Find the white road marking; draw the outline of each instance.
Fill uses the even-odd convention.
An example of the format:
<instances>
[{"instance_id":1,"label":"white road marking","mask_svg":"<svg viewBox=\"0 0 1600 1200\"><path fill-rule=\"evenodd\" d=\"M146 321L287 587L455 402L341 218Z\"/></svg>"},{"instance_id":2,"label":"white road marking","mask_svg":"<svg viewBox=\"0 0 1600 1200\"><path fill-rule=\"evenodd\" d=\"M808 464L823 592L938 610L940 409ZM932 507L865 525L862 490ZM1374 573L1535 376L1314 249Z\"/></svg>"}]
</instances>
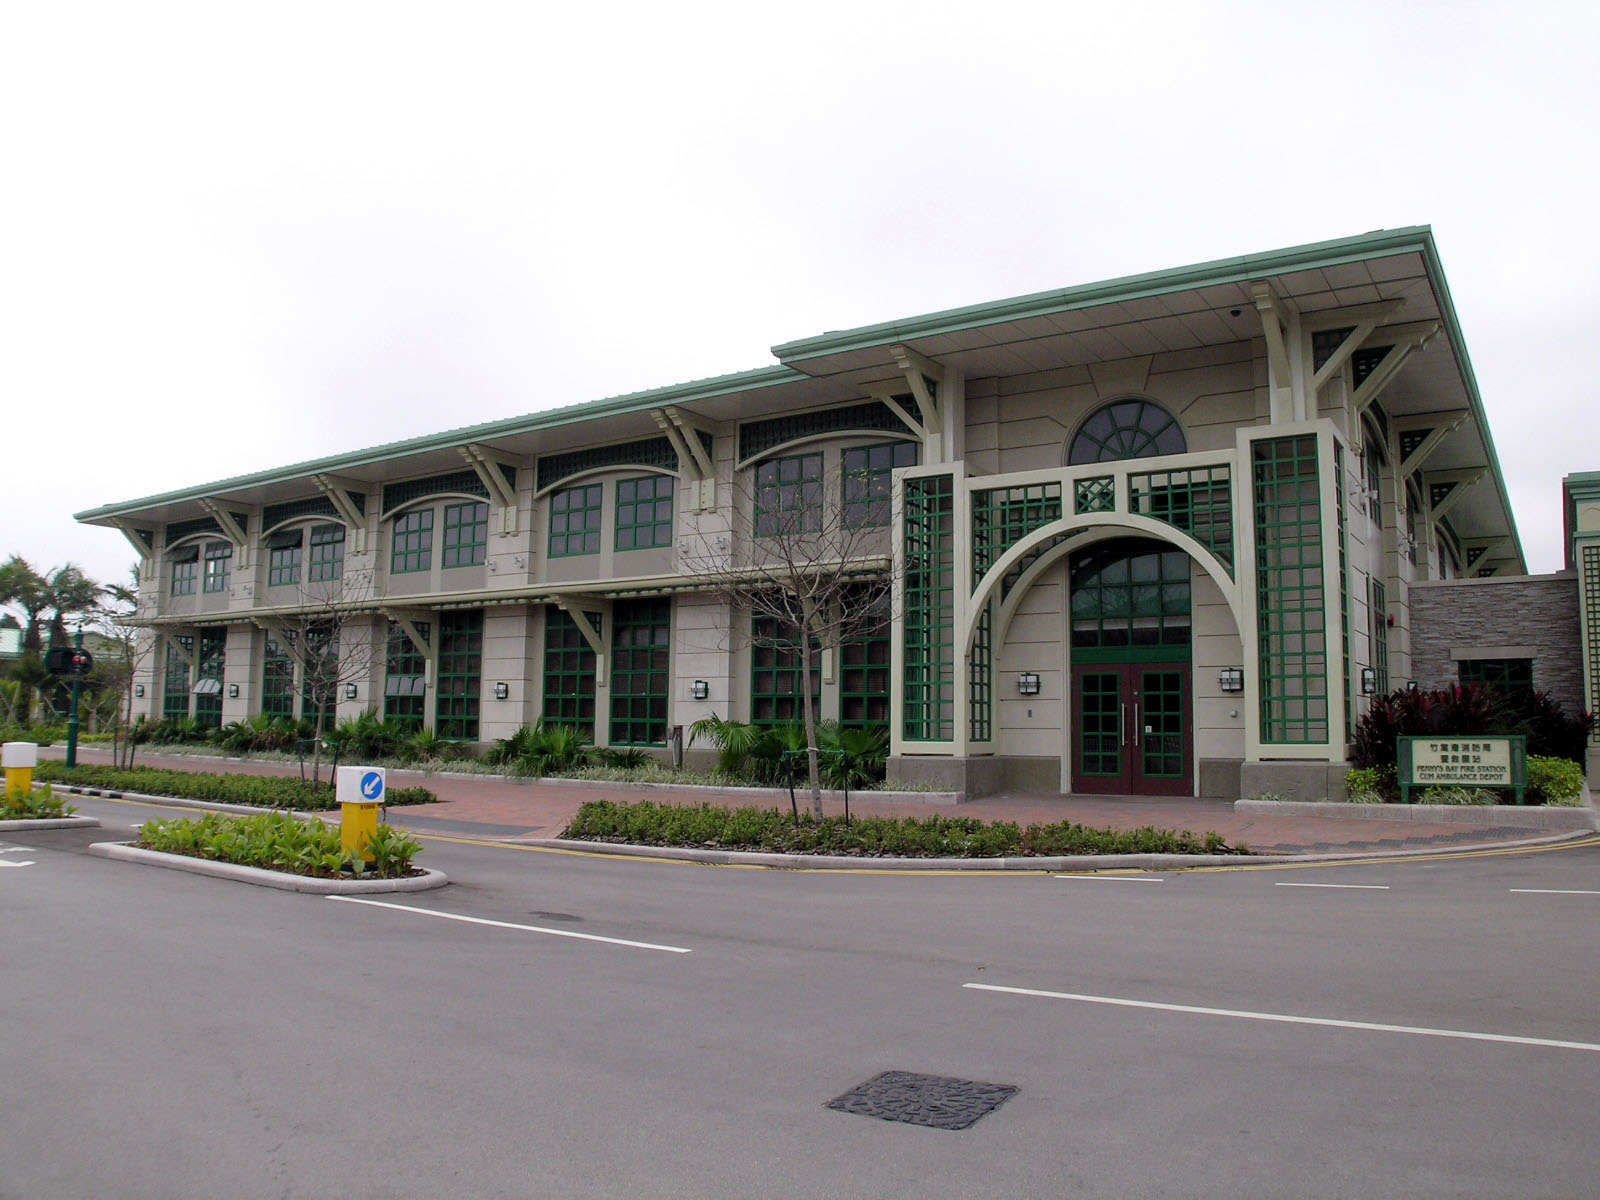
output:
<instances>
[{"instance_id":1,"label":"white road marking","mask_svg":"<svg viewBox=\"0 0 1600 1200\"><path fill-rule=\"evenodd\" d=\"M968 989L1042 998L1069 1000L1102 1005L1269 1022L1305 1025L1375 1032L1396 1033L1464 1040L1584 1051L1600 1053L1600 1044L1427 1027L1420 1027L1184 1005L975 983L961 985Z\"/></svg>"},{"instance_id":2,"label":"white road marking","mask_svg":"<svg viewBox=\"0 0 1600 1200\"><path fill-rule=\"evenodd\" d=\"M1560 889L1519 889L1513 888L1508 891L1517 894L1543 894L1566 895L1600 895L1600 890L1584 890L1574 889L1570 890Z\"/></svg>"},{"instance_id":3,"label":"white road marking","mask_svg":"<svg viewBox=\"0 0 1600 1200\"><path fill-rule=\"evenodd\" d=\"M0 854L11 853L23 853L36 852L33 848L18 846L11 846L0 848Z\"/></svg>"},{"instance_id":4,"label":"white road marking","mask_svg":"<svg viewBox=\"0 0 1600 1200\"><path fill-rule=\"evenodd\" d=\"M538 933L559 937L596 942L614 945L682 954L690 953L692 949L603 936L585 933L513 923L351 896L333 895L326 899L425 915L442 919L491 927Z\"/></svg>"},{"instance_id":5,"label":"white road marking","mask_svg":"<svg viewBox=\"0 0 1600 1200\"><path fill-rule=\"evenodd\" d=\"M31 860L16 861L8 860L0 860L0 867L13 868L27 867L36 864Z\"/></svg>"},{"instance_id":6,"label":"white road marking","mask_svg":"<svg viewBox=\"0 0 1600 1200\"><path fill-rule=\"evenodd\" d=\"M1277 882L1274 886L1304 888L1317 888L1359 890L1390 890L1389 885L1368 885L1325 883L1311 883Z\"/></svg>"},{"instance_id":7,"label":"white road marking","mask_svg":"<svg viewBox=\"0 0 1600 1200\"><path fill-rule=\"evenodd\" d=\"M1164 883L1166 879L1141 876L1111 875L1081 874L1061 874L1054 877L1060 879L1075 879L1151 883Z\"/></svg>"}]
</instances>

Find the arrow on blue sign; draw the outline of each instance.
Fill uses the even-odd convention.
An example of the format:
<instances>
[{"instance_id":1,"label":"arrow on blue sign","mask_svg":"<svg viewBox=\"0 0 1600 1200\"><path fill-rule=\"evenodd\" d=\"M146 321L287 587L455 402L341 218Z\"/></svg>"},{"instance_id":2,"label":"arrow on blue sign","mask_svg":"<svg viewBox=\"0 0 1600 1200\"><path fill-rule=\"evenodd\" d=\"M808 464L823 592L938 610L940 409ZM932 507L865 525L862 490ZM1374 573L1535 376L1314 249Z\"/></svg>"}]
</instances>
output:
<instances>
[{"instance_id":1,"label":"arrow on blue sign","mask_svg":"<svg viewBox=\"0 0 1600 1200\"><path fill-rule=\"evenodd\" d=\"M360 781L359 789L364 798L368 800L376 800L380 798L384 790L384 780L382 775L374 770L365 774Z\"/></svg>"}]
</instances>

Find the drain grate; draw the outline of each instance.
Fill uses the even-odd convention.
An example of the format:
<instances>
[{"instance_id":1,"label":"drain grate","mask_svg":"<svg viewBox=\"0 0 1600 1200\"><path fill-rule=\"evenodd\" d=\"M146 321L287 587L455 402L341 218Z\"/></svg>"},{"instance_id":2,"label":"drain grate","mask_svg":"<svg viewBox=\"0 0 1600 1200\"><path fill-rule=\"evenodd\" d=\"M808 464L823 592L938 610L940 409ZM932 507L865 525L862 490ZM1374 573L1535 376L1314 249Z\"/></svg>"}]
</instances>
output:
<instances>
[{"instance_id":1,"label":"drain grate","mask_svg":"<svg viewBox=\"0 0 1600 1200\"><path fill-rule=\"evenodd\" d=\"M1018 1091L1017 1087L902 1071L887 1071L828 1102L828 1108L887 1120L950 1130L965 1129L996 1109Z\"/></svg>"}]
</instances>

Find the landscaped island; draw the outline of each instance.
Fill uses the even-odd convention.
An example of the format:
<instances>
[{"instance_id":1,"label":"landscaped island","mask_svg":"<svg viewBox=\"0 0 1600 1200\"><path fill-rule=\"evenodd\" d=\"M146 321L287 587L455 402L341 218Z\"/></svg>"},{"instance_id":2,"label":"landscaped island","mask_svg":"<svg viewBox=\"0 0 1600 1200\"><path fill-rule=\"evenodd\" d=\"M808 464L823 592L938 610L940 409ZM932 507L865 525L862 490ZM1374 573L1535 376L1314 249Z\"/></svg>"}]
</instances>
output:
<instances>
[{"instance_id":1,"label":"landscaped island","mask_svg":"<svg viewBox=\"0 0 1600 1200\"><path fill-rule=\"evenodd\" d=\"M79 787L272 808L290 808L305 811L331 810L338 807L331 781L318 785L296 777L209 773L144 767L124 768L95 765L81 765L71 768L54 761L40 763L34 772L37 779ZM432 791L422 786L390 789L384 799L389 806L430 803L438 799Z\"/></svg>"}]
</instances>

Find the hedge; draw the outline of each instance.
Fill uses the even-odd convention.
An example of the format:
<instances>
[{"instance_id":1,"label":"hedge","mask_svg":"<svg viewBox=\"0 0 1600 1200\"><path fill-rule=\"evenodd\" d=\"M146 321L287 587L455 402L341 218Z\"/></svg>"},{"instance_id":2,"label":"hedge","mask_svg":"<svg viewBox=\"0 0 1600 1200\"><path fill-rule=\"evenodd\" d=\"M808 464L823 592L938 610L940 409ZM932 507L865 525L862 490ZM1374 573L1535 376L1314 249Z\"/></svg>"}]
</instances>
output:
<instances>
[{"instance_id":1,"label":"hedge","mask_svg":"<svg viewBox=\"0 0 1600 1200\"><path fill-rule=\"evenodd\" d=\"M58 761L40 762L34 773L37 780L86 787L208 801L305 810L329 810L337 807L334 789L328 784L317 786L293 776L262 776L238 774L220 774L145 767L126 769L100 765L80 765L70 769ZM393 806L434 802L438 798L431 790L421 787L394 788L387 791L386 804Z\"/></svg>"},{"instance_id":2,"label":"hedge","mask_svg":"<svg viewBox=\"0 0 1600 1200\"><path fill-rule=\"evenodd\" d=\"M1021 828L1015 823L935 816L924 818L859 817L847 822L841 817L814 818L806 813L797 821L775 809L664 805L652 802L623 803L599 801L584 803L562 835L567 838L644 845L872 857L1009 857L1157 853L1180 854L1245 854L1242 848L1229 847L1219 833L1162 830L1147 826L1129 831L1088 827L1067 821Z\"/></svg>"}]
</instances>

